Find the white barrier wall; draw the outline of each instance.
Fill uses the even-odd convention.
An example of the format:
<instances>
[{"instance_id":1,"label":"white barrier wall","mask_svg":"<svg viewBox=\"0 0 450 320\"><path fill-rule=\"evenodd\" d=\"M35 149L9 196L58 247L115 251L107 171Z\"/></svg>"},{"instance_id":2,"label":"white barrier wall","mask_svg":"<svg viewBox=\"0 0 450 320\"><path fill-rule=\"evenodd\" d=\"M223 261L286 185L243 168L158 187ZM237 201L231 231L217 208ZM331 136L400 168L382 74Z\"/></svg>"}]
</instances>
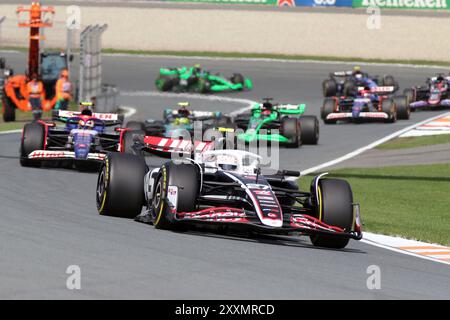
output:
<instances>
[{"instance_id":1,"label":"white barrier wall","mask_svg":"<svg viewBox=\"0 0 450 320\"><path fill-rule=\"evenodd\" d=\"M342 13L326 13L326 9L321 12L281 11L219 10L151 8L143 8L83 7L81 11L82 25L108 23L108 29L103 38L103 48L139 50L200 51L242 52L326 56L395 59L418 59L442 61L450 61L450 22L448 17L411 17L403 15L395 16L391 15L381 16L380 29L367 29L369 15L351 13L347 10ZM18 41L25 45L26 31L16 28L15 5L0 5L0 15L6 15L7 19L4 23L0 46L15 45ZM59 30L47 31L48 44L64 47L65 33L62 28L66 15L66 6L55 6Z\"/></svg>"}]
</instances>

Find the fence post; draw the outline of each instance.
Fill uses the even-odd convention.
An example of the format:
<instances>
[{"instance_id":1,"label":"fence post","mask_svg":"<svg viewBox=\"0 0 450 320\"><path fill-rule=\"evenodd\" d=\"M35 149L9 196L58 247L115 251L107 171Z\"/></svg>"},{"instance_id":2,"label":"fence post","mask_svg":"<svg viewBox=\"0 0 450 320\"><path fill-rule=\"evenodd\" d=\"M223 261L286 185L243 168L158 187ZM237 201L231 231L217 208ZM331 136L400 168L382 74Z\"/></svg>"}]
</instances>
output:
<instances>
[{"instance_id":1,"label":"fence post","mask_svg":"<svg viewBox=\"0 0 450 320\"><path fill-rule=\"evenodd\" d=\"M7 17L3 16L1 17L0 18L0 46L2 42L2 24L5 20L6 18Z\"/></svg>"},{"instance_id":2,"label":"fence post","mask_svg":"<svg viewBox=\"0 0 450 320\"><path fill-rule=\"evenodd\" d=\"M80 35L80 50L79 57L80 61L79 76L79 82L78 99L80 102L84 100L85 92L85 76L86 62L87 42L87 36L90 32L91 26L89 26L84 29Z\"/></svg>"},{"instance_id":3,"label":"fence post","mask_svg":"<svg viewBox=\"0 0 450 320\"><path fill-rule=\"evenodd\" d=\"M102 89L102 80L101 39L102 33L107 30L107 25L105 24L101 26L99 25L89 26L84 29L80 36L80 66L79 89L79 101L90 100L100 94Z\"/></svg>"}]
</instances>

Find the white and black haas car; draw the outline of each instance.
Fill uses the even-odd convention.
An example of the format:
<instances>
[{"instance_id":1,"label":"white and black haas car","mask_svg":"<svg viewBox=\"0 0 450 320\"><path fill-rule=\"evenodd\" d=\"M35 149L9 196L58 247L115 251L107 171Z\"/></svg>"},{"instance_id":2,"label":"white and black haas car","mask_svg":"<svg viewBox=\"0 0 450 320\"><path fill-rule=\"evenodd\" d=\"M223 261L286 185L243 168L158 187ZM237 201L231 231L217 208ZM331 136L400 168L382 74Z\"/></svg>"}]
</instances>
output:
<instances>
[{"instance_id":1,"label":"white and black haas car","mask_svg":"<svg viewBox=\"0 0 450 320\"><path fill-rule=\"evenodd\" d=\"M96 198L98 211L101 215L134 218L138 221L151 223L158 229L172 229L200 224L219 225L264 234L296 234L309 235L314 245L333 248L344 248L351 239L360 240L362 236L358 205L353 203L353 194L350 186L345 180L326 178L322 175L315 177L308 192L300 190L295 182L286 179L287 176L298 176L299 172L281 171L274 175L260 175L260 157L255 154L238 150L207 150L195 156L195 160L187 159L179 163L168 161L160 167L149 170L143 158L130 154L109 153L98 178Z\"/></svg>"}]
</instances>

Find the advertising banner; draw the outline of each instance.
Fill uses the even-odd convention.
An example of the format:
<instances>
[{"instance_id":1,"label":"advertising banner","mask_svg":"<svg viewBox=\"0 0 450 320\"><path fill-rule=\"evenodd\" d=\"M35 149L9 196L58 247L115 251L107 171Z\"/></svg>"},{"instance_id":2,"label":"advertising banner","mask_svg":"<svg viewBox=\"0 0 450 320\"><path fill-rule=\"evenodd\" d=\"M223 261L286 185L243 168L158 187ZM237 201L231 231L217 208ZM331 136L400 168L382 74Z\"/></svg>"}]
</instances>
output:
<instances>
[{"instance_id":1,"label":"advertising banner","mask_svg":"<svg viewBox=\"0 0 450 320\"><path fill-rule=\"evenodd\" d=\"M354 0L278 0L277 3L278 6L293 6L291 7L298 6L320 7L334 6L341 7L352 7L353 1Z\"/></svg>"},{"instance_id":2,"label":"advertising banner","mask_svg":"<svg viewBox=\"0 0 450 320\"><path fill-rule=\"evenodd\" d=\"M194 2L203 3L212 3L231 4L250 4L271 5L276 5L277 1L278 0L168 0L166 1L175 2L187 2L196 3Z\"/></svg>"},{"instance_id":3,"label":"advertising banner","mask_svg":"<svg viewBox=\"0 0 450 320\"><path fill-rule=\"evenodd\" d=\"M450 6L450 0L353 0L353 7L374 7L385 8L406 9L410 9L445 10L449 10Z\"/></svg>"}]
</instances>

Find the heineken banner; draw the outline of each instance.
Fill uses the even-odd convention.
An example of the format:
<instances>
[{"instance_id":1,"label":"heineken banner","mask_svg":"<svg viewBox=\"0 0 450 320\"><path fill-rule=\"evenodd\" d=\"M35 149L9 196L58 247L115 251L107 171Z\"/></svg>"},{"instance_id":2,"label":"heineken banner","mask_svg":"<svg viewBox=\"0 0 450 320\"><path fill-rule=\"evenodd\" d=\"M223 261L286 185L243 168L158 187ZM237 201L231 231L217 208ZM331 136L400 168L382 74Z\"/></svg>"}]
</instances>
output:
<instances>
[{"instance_id":1,"label":"heineken banner","mask_svg":"<svg viewBox=\"0 0 450 320\"><path fill-rule=\"evenodd\" d=\"M427 9L446 10L450 10L450 0L353 0L353 7L372 7L387 8L410 9Z\"/></svg>"}]
</instances>

